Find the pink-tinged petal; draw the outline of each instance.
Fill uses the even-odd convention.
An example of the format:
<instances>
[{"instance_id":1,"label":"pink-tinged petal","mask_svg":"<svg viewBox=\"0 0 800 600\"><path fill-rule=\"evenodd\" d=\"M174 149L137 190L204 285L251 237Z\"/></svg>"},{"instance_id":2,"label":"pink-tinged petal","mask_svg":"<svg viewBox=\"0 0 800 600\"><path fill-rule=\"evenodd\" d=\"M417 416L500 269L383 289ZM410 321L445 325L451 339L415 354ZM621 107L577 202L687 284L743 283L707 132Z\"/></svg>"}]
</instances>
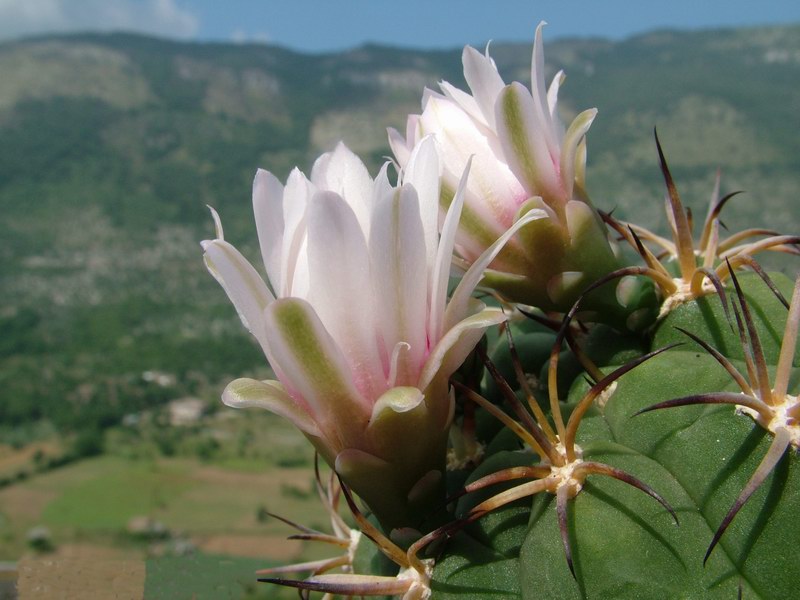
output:
<instances>
[{"instance_id":1,"label":"pink-tinged petal","mask_svg":"<svg viewBox=\"0 0 800 600\"><path fill-rule=\"evenodd\" d=\"M547 218L547 213L540 209L532 209L523 215L501 236L490 246L483 253L470 267L454 291L444 315L444 331L448 330L467 316L470 296L483 276L484 271L500 252L509 240L523 227L534 220Z\"/></svg>"},{"instance_id":2,"label":"pink-tinged petal","mask_svg":"<svg viewBox=\"0 0 800 600\"><path fill-rule=\"evenodd\" d=\"M335 192L318 192L313 198L307 210L309 275L311 283L308 298L325 328L337 342L349 365L357 387L367 398L382 393L386 384L376 345L374 318L370 295L363 291L371 289L370 264L367 244L353 209Z\"/></svg>"},{"instance_id":3,"label":"pink-tinged petal","mask_svg":"<svg viewBox=\"0 0 800 600\"><path fill-rule=\"evenodd\" d=\"M391 388L397 386L398 374L402 365L405 365L408 359L407 356L410 346L407 342L403 342L401 341L396 344L392 352L390 360L389 374L387 380L387 386Z\"/></svg>"},{"instance_id":4,"label":"pink-tinged petal","mask_svg":"<svg viewBox=\"0 0 800 600\"><path fill-rule=\"evenodd\" d=\"M261 343L262 347L267 347L263 329L263 311L273 301L274 297L259 274L245 258L230 244L222 240L202 241L205 262L209 271L221 285L230 299L244 325Z\"/></svg>"},{"instance_id":5,"label":"pink-tinged petal","mask_svg":"<svg viewBox=\"0 0 800 600\"><path fill-rule=\"evenodd\" d=\"M289 393L295 398L299 397L305 402L312 417L328 440L335 446L328 451L334 452L358 443L371 413L371 403L360 394L353 383L348 365L335 341L326 330L311 305L302 299L286 298L273 301L265 311L265 327L268 333L272 361Z\"/></svg>"},{"instance_id":6,"label":"pink-tinged petal","mask_svg":"<svg viewBox=\"0 0 800 600\"><path fill-rule=\"evenodd\" d=\"M561 184L566 193L567 200L572 199L572 192L576 179L583 180L583 169L576 173L576 165L581 142L583 141L597 114L597 109L588 109L579 114L573 121L565 135L562 145L560 162L561 170Z\"/></svg>"},{"instance_id":7,"label":"pink-tinged petal","mask_svg":"<svg viewBox=\"0 0 800 600\"><path fill-rule=\"evenodd\" d=\"M375 179L373 187L372 196L370 206L370 219L375 206L380 199L391 193L394 188L389 179L388 172L388 168L393 163L386 162L381 167L378 174Z\"/></svg>"},{"instance_id":8,"label":"pink-tinged petal","mask_svg":"<svg viewBox=\"0 0 800 600\"><path fill-rule=\"evenodd\" d=\"M501 309L487 308L462 320L450 329L446 333L433 349L423 369L419 383L420 389L425 390L435 378L439 377L447 378L460 367L468 355L475 347L487 328L505 322L508 318Z\"/></svg>"},{"instance_id":9,"label":"pink-tinged petal","mask_svg":"<svg viewBox=\"0 0 800 600\"><path fill-rule=\"evenodd\" d=\"M302 431L316 437L320 437L321 432L309 414L291 398L280 383L276 381L262 381L246 378L241 378L233 381L227 385L222 395L223 403L232 408L257 408L264 409L287 419Z\"/></svg>"},{"instance_id":10,"label":"pink-tinged petal","mask_svg":"<svg viewBox=\"0 0 800 600\"><path fill-rule=\"evenodd\" d=\"M273 287L277 284L279 289L275 289L277 297L286 297L292 295L297 270L297 265L303 255L301 251L306 238L306 228L305 213L308 202L314 192L314 187L299 169L293 169L288 178L283 194L284 233L282 242L281 257L282 268L279 282L272 281ZM306 267L301 267L301 271Z\"/></svg>"},{"instance_id":11,"label":"pink-tinged petal","mask_svg":"<svg viewBox=\"0 0 800 600\"><path fill-rule=\"evenodd\" d=\"M555 123L559 121L557 110L557 106L558 94L562 85L566 78L565 74L563 70L559 70L555 75L547 92L547 102L550 115L553 122Z\"/></svg>"},{"instance_id":12,"label":"pink-tinged petal","mask_svg":"<svg viewBox=\"0 0 800 600\"><path fill-rule=\"evenodd\" d=\"M283 237L285 227L283 209L283 203L284 187L272 173L259 169L254 179L252 195L253 207L260 247L263 261L269 280L273 286L273 290L277 292L281 281Z\"/></svg>"},{"instance_id":13,"label":"pink-tinged petal","mask_svg":"<svg viewBox=\"0 0 800 600\"><path fill-rule=\"evenodd\" d=\"M432 284L428 328L430 343L436 345L443 333L444 319L448 281L456 236L463 208L465 192L471 167L472 158L468 158L457 189L446 214L438 247L432 275Z\"/></svg>"},{"instance_id":14,"label":"pink-tinged petal","mask_svg":"<svg viewBox=\"0 0 800 600\"><path fill-rule=\"evenodd\" d=\"M332 153L328 153L320 157L315 163L312 169L311 180L319 189L336 192L349 203L357 217L363 231L368 236L369 231L373 182L364 164L345 144L340 142Z\"/></svg>"},{"instance_id":15,"label":"pink-tinged petal","mask_svg":"<svg viewBox=\"0 0 800 600\"><path fill-rule=\"evenodd\" d=\"M565 128L558 114L557 107L558 92L566 77L563 70L559 70L555 75L547 92L547 101L551 122L557 142L560 144L563 139L565 132Z\"/></svg>"},{"instance_id":16,"label":"pink-tinged petal","mask_svg":"<svg viewBox=\"0 0 800 600\"><path fill-rule=\"evenodd\" d=\"M473 157L473 169L469 184L469 209L489 228L501 232L511 224L519 204L527 198L528 194L502 158L502 150L496 136L486 137L471 118L452 102L446 99L431 98L419 121L423 133L435 135L444 178L454 181L459 181L468 158Z\"/></svg>"},{"instance_id":17,"label":"pink-tinged petal","mask_svg":"<svg viewBox=\"0 0 800 600\"><path fill-rule=\"evenodd\" d=\"M547 144L545 129L550 127L549 112L546 118L542 116L542 107L538 105L526 88L516 81L505 88L499 96L496 108L498 133L505 157L512 171L525 185L530 195L542 195L550 206L567 201L560 182L557 162L559 158L558 147L553 154Z\"/></svg>"},{"instance_id":18,"label":"pink-tinged petal","mask_svg":"<svg viewBox=\"0 0 800 600\"><path fill-rule=\"evenodd\" d=\"M544 58L542 30L547 23L543 21L537 25L533 48L531 66L531 93L537 122L541 128L537 135L543 138L551 156L555 159L558 157L558 141L556 137L544 82Z\"/></svg>"},{"instance_id":19,"label":"pink-tinged petal","mask_svg":"<svg viewBox=\"0 0 800 600\"><path fill-rule=\"evenodd\" d=\"M369 251L372 261L373 286L372 293L381 315L378 325L387 354L399 342L407 342L410 347L406 356L407 360L398 365L397 378L398 385L413 384L421 366L423 358L427 351L426 325L428 292L425 241L425 233L420 217L420 207L416 191L412 186L404 185L399 189L379 200L374 209Z\"/></svg>"},{"instance_id":20,"label":"pink-tinged petal","mask_svg":"<svg viewBox=\"0 0 800 600\"><path fill-rule=\"evenodd\" d=\"M216 239L224 240L224 233L222 225L221 220L217 211L211 206L207 204L207 207L210 211L214 223L215 233Z\"/></svg>"},{"instance_id":21,"label":"pink-tinged petal","mask_svg":"<svg viewBox=\"0 0 800 600\"><path fill-rule=\"evenodd\" d=\"M424 232L426 253L427 277L430 287L430 277L435 263L438 241L438 235L440 184L440 171L439 160L435 145L435 139L431 136L427 136L417 144L403 173L403 183L411 184L417 192L421 220Z\"/></svg>"},{"instance_id":22,"label":"pink-tinged petal","mask_svg":"<svg viewBox=\"0 0 800 600\"><path fill-rule=\"evenodd\" d=\"M414 141L405 139L396 129L389 127L387 130L389 145L397 161L401 167L407 164L410 154L409 141Z\"/></svg>"},{"instance_id":23,"label":"pink-tinged petal","mask_svg":"<svg viewBox=\"0 0 800 600\"><path fill-rule=\"evenodd\" d=\"M481 112L484 120L491 128L495 128L495 116L494 109L497 97L505 85L493 60L488 56L488 47L485 56L470 46L466 46L462 54L462 60L464 71L464 77Z\"/></svg>"},{"instance_id":24,"label":"pink-tinged petal","mask_svg":"<svg viewBox=\"0 0 800 600\"><path fill-rule=\"evenodd\" d=\"M466 92L457 88L446 81L442 81L439 85L445 97L456 104L462 109L479 125L486 128L486 132L490 131L490 126L475 98Z\"/></svg>"}]
</instances>

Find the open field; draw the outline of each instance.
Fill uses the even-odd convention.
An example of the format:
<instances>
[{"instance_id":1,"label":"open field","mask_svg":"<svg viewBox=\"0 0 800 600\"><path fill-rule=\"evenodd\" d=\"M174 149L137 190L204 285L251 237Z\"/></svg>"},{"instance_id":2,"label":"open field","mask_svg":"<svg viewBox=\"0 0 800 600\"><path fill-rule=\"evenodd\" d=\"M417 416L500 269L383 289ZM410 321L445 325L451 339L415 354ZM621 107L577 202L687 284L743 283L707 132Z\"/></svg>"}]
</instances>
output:
<instances>
[{"instance_id":1,"label":"open field","mask_svg":"<svg viewBox=\"0 0 800 600\"><path fill-rule=\"evenodd\" d=\"M254 570L274 564L318 558L327 550L285 539L293 532L289 526L264 514L267 510L312 527L327 530L326 518L314 488L310 452L303 437L268 415L234 413L229 417L207 419L204 426L185 431L175 427L179 448L192 448L212 434L221 439L215 458L200 459L187 456L164 457L151 449L149 433L140 429L135 442L123 441L131 432L115 431L120 436L112 446L114 452L38 473L0 489L0 561L18 561L18 586L23 598L46 598L55 590L70 590L74 597L101 598L105 592L148 598L260 598L293 597L290 593L255 584ZM27 447L14 452L8 447L3 454L3 462L25 470L32 469L32 454ZM50 531L52 548L48 551L36 551L27 537L38 526ZM246 447L242 448L242 432L253 428ZM113 572L116 588L102 585ZM277 466L275 460L299 464L288 467Z\"/></svg>"}]
</instances>

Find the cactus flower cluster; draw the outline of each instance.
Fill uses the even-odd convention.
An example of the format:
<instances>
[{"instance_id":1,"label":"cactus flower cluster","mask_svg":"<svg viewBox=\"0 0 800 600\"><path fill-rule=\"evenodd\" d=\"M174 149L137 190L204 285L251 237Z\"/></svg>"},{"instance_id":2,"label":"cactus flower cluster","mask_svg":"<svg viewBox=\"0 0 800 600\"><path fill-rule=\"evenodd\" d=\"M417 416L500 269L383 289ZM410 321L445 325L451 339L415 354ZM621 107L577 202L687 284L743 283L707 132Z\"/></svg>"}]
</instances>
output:
<instances>
[{"instance_id":1,"label":"cactus flower cluster","mask_svg":"<svg viewBox=\"0 0 800 600\"><path fill-rule=\"evenodd\" d=\"M753 255L765 249L796 256L800 237L753 227L721 239L720 209L737 193L720 196L718 177L708 215L697 239L657 138L655 146L666 186L671 240L595 208L589 198L586 170L588 132L598 110L586 109L564 126L556 103L565 75L560 70L546 87L541 23L534 38L530 89L517 81L506 85L490 55L467 46L462 57L469 94L446 82L423 92L421 114L408 116L405 135L388 130L393 157L373 178L361 160L342 143L317 159L308 177L295 168L284 183L266 169L255 175L252 199L264 270L260 273L224 236L220 217L212 210L217 235L202 243L206 265L223 288L275 373L276 380L235 379L221 395L228 407L266 409L291 421L330 468L330 481L317 487L333 529L331 535L288 521L305 541L325 543L339 549L335 557L262 570L262 580L330 595L396 595L408 599L499 596L529 598L791 597L800 578L800 569L783 549L800 539L800 472L793 452L800 444L797 337L800 320L800 284L762 268ZM344 496L353 519L344 521L338 506ZM627 241L634 251L625 259L616 242Z\"/></svg>"}]
</instances>

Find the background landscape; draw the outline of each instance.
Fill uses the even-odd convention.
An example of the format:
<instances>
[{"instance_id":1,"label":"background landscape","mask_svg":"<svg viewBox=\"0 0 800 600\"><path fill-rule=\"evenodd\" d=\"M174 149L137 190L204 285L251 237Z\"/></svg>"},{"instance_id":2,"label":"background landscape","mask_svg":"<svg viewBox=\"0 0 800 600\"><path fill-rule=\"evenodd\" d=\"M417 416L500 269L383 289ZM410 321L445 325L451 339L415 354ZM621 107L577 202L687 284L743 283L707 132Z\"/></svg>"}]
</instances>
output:
<instances>
[{"instance_id":1,"label":"background landscape","mask_svg":"<svg viewBox=\"0 0 800 600\"><path fill-rule=\"evenodd\" d=\"M268 414L240 413L219 406L219 392L235 376L268 377L269 370L219 287L205 271L198 242L214 234L206 204L220 210L228 238L254 260L258 257L249 190L257 166L285 177L295 164L308 172L315 157L342 139L368 162L374 174L389 152L384 127L404 128L406 114L418 111L422 89L444 79L464 88L459 51L410 51L372 45L337 54L302 54L271 46L186 43L126 34L37 37L0 45L0 366L0 561L18 561L21 586L25 563L49 554L79 561L92 556L147 564L131 576L147 582L150 598L267 596L252 584L252 571L272 560L312 556L313 550L282 541L290 530L265 514L267 509L318 527L326 526L313 489L310 452L302 437ZM588 137L588 186L596 206L663 230L663 190L651 131L656 126L683 198L697 215L704 215L718 167L724 191L747 190L726 208L726 223L800 231L800 173L800 26L684 33L661 31L621 41L563 40L545 44L549 75L562 67L568 75L559 99L565 118L594 105L600 111ZM506 80L529 81L530 45L495 44L490 50ZM168 588L176 564L181 564L192 584ZM230 588L231 572L243 583Z\"/></svg>"}]
</instances>

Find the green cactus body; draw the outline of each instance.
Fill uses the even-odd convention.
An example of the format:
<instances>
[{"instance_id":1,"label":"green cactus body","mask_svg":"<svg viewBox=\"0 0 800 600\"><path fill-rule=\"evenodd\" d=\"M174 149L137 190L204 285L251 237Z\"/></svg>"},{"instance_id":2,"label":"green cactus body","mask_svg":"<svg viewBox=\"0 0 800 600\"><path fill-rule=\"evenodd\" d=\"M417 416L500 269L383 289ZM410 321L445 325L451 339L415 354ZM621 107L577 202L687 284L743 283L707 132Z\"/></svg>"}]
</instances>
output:
<instances>
[{"instance_id":1,"label":"green cactus body","mask_svg":"<svg viewBox=\"0 0 800 600\"><path fill-rule=\"evenodd\" d=\"M743 374L742 346L716 295L685 303L659 322L653 333L653 347L684 341L681 346L655 356L623 376L604 407L593 406L583 418L577 440L583 451L583 459L602 462L620 468L644 481L668 501L679 516L680 526L675 525L666 510L637 490L605 477L588 477L584 487L569 505L568 524L576 576L570 573L561 543L553 494L540 494L500 508L469 525L447 543L445 555L437 561L431 586L435 598L709 598L735 598L741 588L742 598L786 598L795 596L800 570L791 550L800 538L800 466L794 451L787 452L738 513L704 566L704 558L715 531L771 446L773 436L732 405L687 406L633 416L659 402L690 395L739 390L735 382L718 361L674 326L684 327L722 352ZM759 277L746 275L739 278L772 375L777 364L787 311ZM489 445L488 458L469 476L468 482L509 467L534 465L539 461L503 430ZM591 352L606 373L636 353L635 346L620 349L619 333L596 331L591 345L607 352ZM488 497L519 482L509 482L461 498L455 511L458 517ZM581 377L575 377L565 415L585 393L590 384ZM527 351L532 350L534 369L541 361L541 352L524 342L515 344L524 365ZM791 296L791 283L785 276L771 275L784 297ZM800 372L792 372L789 389L798 383ZM503 365L502 345L493 353Z\"/></svg>"}]
</instances>

